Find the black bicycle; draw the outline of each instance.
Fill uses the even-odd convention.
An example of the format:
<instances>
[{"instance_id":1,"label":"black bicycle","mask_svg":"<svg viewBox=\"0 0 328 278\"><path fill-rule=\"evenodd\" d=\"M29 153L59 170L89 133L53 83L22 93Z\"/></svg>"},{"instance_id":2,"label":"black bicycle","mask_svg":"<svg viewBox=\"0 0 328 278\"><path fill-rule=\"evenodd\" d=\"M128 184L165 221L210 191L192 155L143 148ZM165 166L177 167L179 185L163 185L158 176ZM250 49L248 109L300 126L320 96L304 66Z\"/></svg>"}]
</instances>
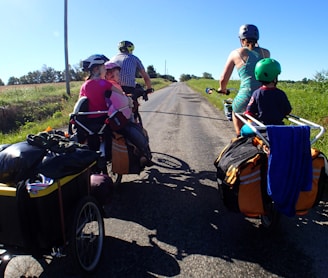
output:
<instances>
[{"instance_id":1,"label":"black bicycle","mask_svg":"<svg viewBox=\"0 0 328 278\"><path fill-rule=\"evenodd\" d=\"M134 117L135 121L141 125L142 127L142 121L141 116L139 112L139 108L140 104L139 105L139 100L141 97L144 101L148 101L148 94L153 92L154 91L153 89L149 89L145 90L142 85L137 83L134 89L133 88L133 93L129 94L128 94L133 100L134 105L133 109Z\"/></svg>"}]
</instances>

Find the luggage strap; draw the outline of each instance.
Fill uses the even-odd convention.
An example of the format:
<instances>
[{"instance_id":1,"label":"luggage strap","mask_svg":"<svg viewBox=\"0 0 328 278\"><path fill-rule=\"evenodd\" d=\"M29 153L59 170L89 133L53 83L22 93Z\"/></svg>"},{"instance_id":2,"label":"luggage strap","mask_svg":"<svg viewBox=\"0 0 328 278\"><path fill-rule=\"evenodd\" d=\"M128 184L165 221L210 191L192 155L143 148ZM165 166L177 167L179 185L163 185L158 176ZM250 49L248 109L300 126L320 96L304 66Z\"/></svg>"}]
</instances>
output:
<instances>
[{"instance_id":1,"label":"luggage strap","mask_svg":"<svg viewBox=\"0 0 328 278\"><path fill-rule=\"evenodd\" d=\"M73 152L78 148L87 148L87 146L80 144L65 137L65 134L61 131L52 131L50 132L41 132L37 134L36 135L32 134L27 135L27 142L32 145L38 147L42 149L46 149L56 153L68 153Z\"/></svg>"}]
</instances>

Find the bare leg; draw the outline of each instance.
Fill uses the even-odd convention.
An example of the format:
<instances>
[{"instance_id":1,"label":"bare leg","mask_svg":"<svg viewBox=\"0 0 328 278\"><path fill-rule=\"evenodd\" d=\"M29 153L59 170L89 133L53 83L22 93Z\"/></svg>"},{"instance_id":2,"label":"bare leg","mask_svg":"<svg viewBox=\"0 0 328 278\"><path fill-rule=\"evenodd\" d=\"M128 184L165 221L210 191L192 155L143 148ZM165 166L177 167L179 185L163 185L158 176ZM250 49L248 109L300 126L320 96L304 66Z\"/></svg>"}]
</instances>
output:
<instances>
[{"instance_id":1,"label":"bare leg","mask_svg":"<svg viewBox=\"0 0 328 278\"><path fill-rule=\"evenodd\" d=\"M234 128L235 128L236 136L239 136L240 134L241 127L243 126L243 123L236 117L234 112L232 112L232 116Z\"/></svg>"}]
</instances>

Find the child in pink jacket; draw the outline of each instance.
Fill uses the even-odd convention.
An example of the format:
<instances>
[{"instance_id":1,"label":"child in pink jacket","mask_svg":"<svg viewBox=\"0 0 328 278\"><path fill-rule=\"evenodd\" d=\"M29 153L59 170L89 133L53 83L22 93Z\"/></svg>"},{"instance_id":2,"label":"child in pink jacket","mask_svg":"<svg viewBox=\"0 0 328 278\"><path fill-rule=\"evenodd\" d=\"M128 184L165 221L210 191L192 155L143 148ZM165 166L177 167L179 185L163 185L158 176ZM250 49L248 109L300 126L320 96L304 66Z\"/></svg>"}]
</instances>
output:
<instances>
[{"instance_id":1,"label":"child in pink jacket","mask_svg":"<svg viewBox=\"0 0 328 278\"><path fill-rule=\"evenodd\" d=\"M125 117L130 121L125 127L118 131L133 143L143 154L140 160L142 166L150 166L153 164L151 160L152 158L151 152L149 146L149 142L148 138L143 131L143 128L139 124L135 123L132 111L133 105L133 100L129 97L123 92L112 91L111 96L106 99L108 107L108 115L111 115L117 111L121 111ZM119 80L120 66L115 63L109 61L105 63L106 73L105 77L107 81L111 82L115 87L122 88L119 84Z\"/></svg>"}]
</instances>

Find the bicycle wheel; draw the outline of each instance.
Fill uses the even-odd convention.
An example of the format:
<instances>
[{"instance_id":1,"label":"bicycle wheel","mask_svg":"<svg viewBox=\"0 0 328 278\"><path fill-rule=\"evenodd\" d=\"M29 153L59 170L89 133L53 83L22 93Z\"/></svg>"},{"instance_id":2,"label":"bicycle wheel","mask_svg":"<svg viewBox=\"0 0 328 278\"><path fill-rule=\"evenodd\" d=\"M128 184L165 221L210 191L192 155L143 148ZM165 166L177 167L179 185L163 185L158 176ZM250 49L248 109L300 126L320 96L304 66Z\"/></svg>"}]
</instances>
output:
<instances>
[{"instance_id":1,"label":"bicycle wheel","mask_svg":"<svg viewBox=\"0 0 328 278\"><path fill-rule=\"evenodd\" d=\"M90 273L94 271L98 265L100 261L102 253L105 232L103 219L99 207L95 198L90 196L86 196L81 199L76 208L71 233L71 240L69 246L70 254L74 269L84 273Z\"/></svg>"},{"instance_id":2,"label":"bicycle wheel","mask_svg":"<svg viewBox=\"0 0 328 278\"><path fill-rule=\"evenodd\" d=\"M261 223L263 228L270 231L276 229L279 223L280 217L281 216L279 212L275 210L273 202L269 207L269 211L265 215L261 215L260 220L261 218Z\"/></svg>"},{"instance_id":3,"label":"bicycle wheel","mask_svg":"<svg viewBox=\"0 0 328 278\"><path fill-rule=\"evenodd\" d=\"M29 255L18 255L20 256L13 257L8 263L5 269L4 274L4 278L21 277L39 277L43 272L43 268L39 262L36 259Z\"/></svg>"}]
</instances>

